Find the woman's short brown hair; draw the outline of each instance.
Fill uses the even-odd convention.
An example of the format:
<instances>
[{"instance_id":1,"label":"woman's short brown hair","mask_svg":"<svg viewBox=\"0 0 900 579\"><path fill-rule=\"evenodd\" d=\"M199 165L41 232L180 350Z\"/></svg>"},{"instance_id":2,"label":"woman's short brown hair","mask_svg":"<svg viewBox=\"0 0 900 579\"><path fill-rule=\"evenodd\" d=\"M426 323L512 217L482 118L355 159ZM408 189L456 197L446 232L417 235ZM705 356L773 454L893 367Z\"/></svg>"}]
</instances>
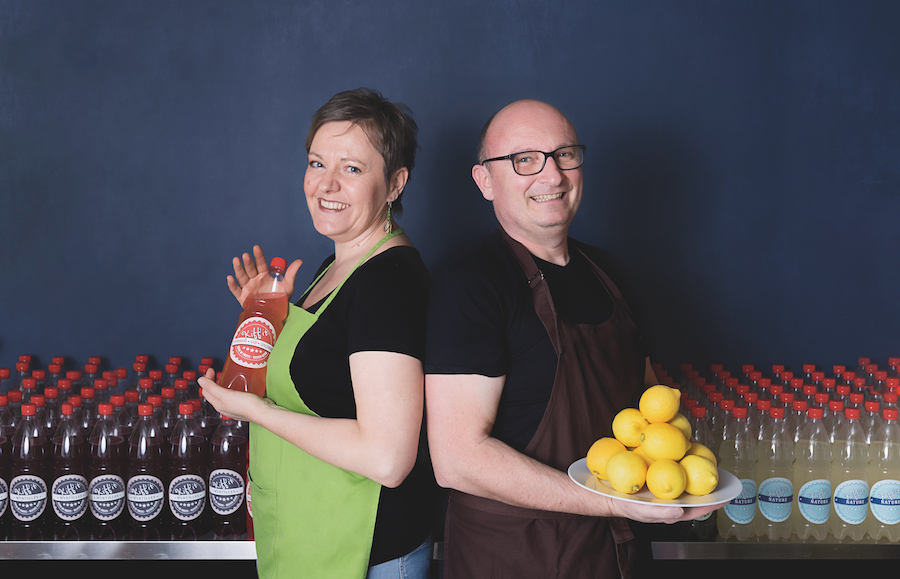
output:
<instances>
[{"instance_id":1,"label":"woman's short brown hair","mask_svg":"<svg viewBox=\"0 0 900 579\"><path fill-rule=\"evenodd\" d=\"M417 126L411 115L410 108L401 103L394 103L387 100L377 91L366 88L359 88L354 90L344 91L336 94L315 113L306 139L306 149L308 153L316 132L327 122L348 122L361 127L374 147L382 156L385 166L385 180L388 184L392 176L400 169L405 167L411 175L418 147L417 138ZM402 212L401 194L392 204L391 214L398 215Z\"/></svg>"}]
</instances>

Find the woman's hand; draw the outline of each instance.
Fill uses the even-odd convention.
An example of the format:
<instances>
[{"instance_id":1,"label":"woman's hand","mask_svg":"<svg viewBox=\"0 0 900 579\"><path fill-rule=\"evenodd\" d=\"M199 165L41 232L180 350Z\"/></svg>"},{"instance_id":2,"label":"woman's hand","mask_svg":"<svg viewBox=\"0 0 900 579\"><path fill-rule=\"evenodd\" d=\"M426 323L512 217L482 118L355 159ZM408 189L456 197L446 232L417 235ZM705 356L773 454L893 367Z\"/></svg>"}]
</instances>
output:
<instances>
[{"instance_id":1,"label":"woman's hand","mask_svg":"<svg viewBox=\"0 0 900 579\"><path fill-rule=\"evenodd\" d=\"M253 248L253 256L246 252L240 257L233 257L234 276L227 276L227 284L229 289L243 308L245 300L265 277L258 275L268 271L266 259L260 246L256 244ZM296 260L287 267L284 283L287 292L289 302L293 292L295 279L302 262L301 260Z\"/></svg>"},{"instance_id":2,"label":"woman's hand","mask_svg":"<svg viewBox=\"0 0 900 579\"><path fill-rule=\"evenodd\" d=\"M206 375L198 379L203 395L218 412L230 418L241 421L254 422L258 420L260 412L275 406L271 400L257 396L251 393L232 390L219 386L214 380L216 372L212 369L208 369Z\"/></svg>"}]
</instances>

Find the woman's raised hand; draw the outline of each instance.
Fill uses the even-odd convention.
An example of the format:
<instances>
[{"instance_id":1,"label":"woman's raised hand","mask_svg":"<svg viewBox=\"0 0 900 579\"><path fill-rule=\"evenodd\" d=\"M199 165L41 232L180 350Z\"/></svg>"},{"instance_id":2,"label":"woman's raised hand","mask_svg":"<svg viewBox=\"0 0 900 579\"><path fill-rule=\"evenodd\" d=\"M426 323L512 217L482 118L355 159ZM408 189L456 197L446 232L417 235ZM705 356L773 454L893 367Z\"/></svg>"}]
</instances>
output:
<instances>
[{"instance_id":1,"label":"woman's raised hand","mask_svg":"<svg viewBox=\"0 0 900 579\"><path fill-rule=\"evenodd\" d=\"M240 257L233 257L234 276L227 276L227 284L229 289L243 308L246 297L250 295L263 278L258 274L267 272L268 266L263 251L259 245L254 245L252 256L246 252ZM295 279L302 261L296 260L287 267L284 282L289 301L293 292Z\"/></svg>"}]
</instances>

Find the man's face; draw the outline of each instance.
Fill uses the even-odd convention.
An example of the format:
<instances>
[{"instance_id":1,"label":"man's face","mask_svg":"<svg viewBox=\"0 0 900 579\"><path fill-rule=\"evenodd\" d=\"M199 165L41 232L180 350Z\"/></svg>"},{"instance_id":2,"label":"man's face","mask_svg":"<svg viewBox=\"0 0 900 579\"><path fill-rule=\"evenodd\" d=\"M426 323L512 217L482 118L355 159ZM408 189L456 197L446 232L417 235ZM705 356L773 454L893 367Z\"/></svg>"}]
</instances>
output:
<instances>
[{"instance_id":1,"label":"man's face","mask_svg":"<svg viewBox=\"0 0 900 579\"><path fill-rule=\"evenodd\" d=\"M510 235L536 241L547 236L566 233L580 203L583 185L581 168L561 171L551 156L540 173L528 176L518 176L509 160L494 161L473 167L473 177L487 200L492 201L499 222ZM532 101L520 101L509 106L498 113L491 124L485 137L485 157L490 158L526 151L552 152L563 146L577 144L577 135L568 120L556 109L544 103Z\"/></svg>"}]
</instances>

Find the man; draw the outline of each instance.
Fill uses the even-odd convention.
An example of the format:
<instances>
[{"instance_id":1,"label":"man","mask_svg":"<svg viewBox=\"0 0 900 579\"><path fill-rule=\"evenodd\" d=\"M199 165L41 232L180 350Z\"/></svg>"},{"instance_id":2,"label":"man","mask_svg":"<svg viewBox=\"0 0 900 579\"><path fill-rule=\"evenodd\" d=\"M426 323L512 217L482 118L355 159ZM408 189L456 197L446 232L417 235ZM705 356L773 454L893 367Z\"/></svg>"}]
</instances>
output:
<instances>
[{"instance_id":1,"label":"man","mask_svg":"<svg viewBox=\"0 0 900 579\"><path fill-rule=\"evenodd\" d=\"M612 419L623 407L635 406L643 387L657 382L615 262L606 253L568 238L568 230L581 201L583 152L573 126L561 112L544 102L518 101L499 111L485 126L472 176L485 198L492 202L501 229L458 258L435 281L429 314L426 362L426 400L429 443L437 481L450 490L445 533L445 575L448 579L486 577L628 577L635 552L633 537L625 517L645 522L673 522L695 518L715 508L686 509L621 502L584 490L570 480L565 470L601 436L610 436Z\"/></svg>"}]
</instances>

